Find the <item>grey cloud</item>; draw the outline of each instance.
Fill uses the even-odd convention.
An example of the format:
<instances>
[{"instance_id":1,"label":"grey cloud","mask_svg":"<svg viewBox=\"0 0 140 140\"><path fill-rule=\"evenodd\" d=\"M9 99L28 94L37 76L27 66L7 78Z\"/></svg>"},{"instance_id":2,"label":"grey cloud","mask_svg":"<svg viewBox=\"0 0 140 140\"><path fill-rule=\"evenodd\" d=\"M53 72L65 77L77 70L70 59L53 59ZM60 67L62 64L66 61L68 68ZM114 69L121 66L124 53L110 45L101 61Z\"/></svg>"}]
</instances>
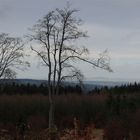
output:
<instances>
[{"instance_id":1,"label":"grey cloud","mask_svg":"<svg viewBox=\"0 0 140 140\"><path fill-rule=\"evenodd\" d=\"M124 28L139 28L140 26L140 18L137 17L139 17L140 9L140 1L136 0L98 0L88 0L84 1L78 0L75 2L72 0L74 4L75 7L79 7L82 16L84 17L85 21L89 20L92 24L93 22L95 23L111 27L111 25L114 29L114 27L123 29Z\"/></svg>"},{"instance_id":2,"label":"grey cloud","mask_svg":"<svg viewBox=\"0 0 140 140\"><path fill-rule=\"evenodd\" d=\"M3 4L1 2L0 7L0 18L1 20L5 19L9 17L9 12L11 9L9 5Z\"/></svg>"},{"instance_id":3,"label":"grey cloud","mask_svg":"<svg viewBox=\"0 0 140 140\"><path fill-rule=\"evenodd\" d=\"M59 7L64 7L67 1L71 2L72 7L74 7L80 10L79 14L82 19L86 22L88 21L89 22L99 24L106 26L124 29L125 28L140 28L140 20L139 16L140 10L140 1L138 0L85 0L67 0L68 1L63 0L35 0L1 0L1 4L0 9L1 17L5 17L8 12L10 7L13 7L14 12L15 10L15 15L17 15L21 14L22 18L25 15L28 20L30 16L34 16L39 18L45 14L50 10Z\"/></svg>"}]
</instances>

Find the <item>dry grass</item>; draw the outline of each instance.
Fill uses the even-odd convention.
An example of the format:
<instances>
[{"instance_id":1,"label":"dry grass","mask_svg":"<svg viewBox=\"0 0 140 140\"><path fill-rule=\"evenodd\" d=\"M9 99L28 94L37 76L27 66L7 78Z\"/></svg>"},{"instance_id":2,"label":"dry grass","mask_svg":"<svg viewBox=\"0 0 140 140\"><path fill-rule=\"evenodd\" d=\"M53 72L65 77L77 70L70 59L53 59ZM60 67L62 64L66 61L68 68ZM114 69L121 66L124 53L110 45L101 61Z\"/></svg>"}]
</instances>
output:
<instances>
[{"instance_id":1,"label":"dry grass","mask_svg":"<svg viewBox=\"0 0 140 140\"><path fill-rule=\"evenodd\" d=\"M107 102L108 97L105 93L101 95L89 95L91 96L83 95L66 95L56 96L55 99L56 102L55 121L59 129L54 133L57 137L53 140L103 140L103 135L109 137L105 140L112 140L112 137L118 137L123 136L123 131L130 132L131 140L135 140L139 138L140 130L139 122L140 114L138 110L139 106L139 94L130 96L125 99L126 103L123 107L123 98L121 104L121 105L125 116L121 116L117 119L121 119L122 124L116 121L110 123L106 120L111 120L115 115L110 117L110 113L113 109L113 105L116 105L116 102L113 101L111 105L111 110L108 109ZM47 96L39 95L29 95L31 96L23 95L24 96L16 95L9 96L7 95L2 95L0 98L0 140L14 140L14 138L18 138L15 140L22 140L24 136L20 132L18 125L24 124L30 127L24 131L25 139L23 140L47 140L49 136L48 129L47 131L48 123L48 116L49 104ZM125 130L127 125L129 125L129 131ZM134 122L129 124L126 122ZM122 140L121 138L116 140ZM121 127L121 131L119 131ZM107 139L110 137L111 139Z\"/></svg>"},{"instance_id":2,"label":"dry grass","mask_svg":"<svg viewBox=\"0 0 140 140\"><path fill-rule=\"evenodd\" d=\"M65 129L62 131L54 131L53 133L53 137L54 139L50 139L52 140L103 140L103 137L104 133L103 129L99 129L95 128L94 124L92 124L86 127L82 130L79 127L78 121L75 117L74 119L74 124L73 122L74 128L72 129ZM45 129L39 132L31 131L26 132L24 135L21 135L17 130L17 133L15 135L11 135L9 131L5 129L1 129L0 132L0 140L31 140L50 140L49 130L48 132L48 129Z\"/></svg>"}]
</instances>

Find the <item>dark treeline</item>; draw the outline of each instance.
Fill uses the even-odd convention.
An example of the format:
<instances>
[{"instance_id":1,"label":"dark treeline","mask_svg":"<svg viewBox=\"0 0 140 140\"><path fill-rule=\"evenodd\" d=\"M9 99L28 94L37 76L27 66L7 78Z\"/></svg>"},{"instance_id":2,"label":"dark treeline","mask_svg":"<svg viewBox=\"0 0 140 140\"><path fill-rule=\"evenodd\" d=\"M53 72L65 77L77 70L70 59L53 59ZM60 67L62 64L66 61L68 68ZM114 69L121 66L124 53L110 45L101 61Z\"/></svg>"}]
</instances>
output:
<instances>
[{"instance_id":1,"label":"dark treeline","mask_svg":"<svg viewBox=\"0 0 140 140\"><path fill-rule=\"evenodd\" d=\"M125 93L130 94L128 93L132 94L130 93L136 93L140 92L140 83L135 83L137 82L133 83L132 83L120 86L109 87L105 86L101 88L96 87L92 90L87 93L90 94L95 94L106 93L121 94L127 94Z\"/></svg>"},{"instance_id":2,"label":"dark treeline","mask_svg":"<svg viewBox=\"0 0 140 140\"><path fill-rule=\"evenodd\" d=\"M47 85L42 83L43 84L38 85L34 84L27 83L29 84L20 84L13 82L11 83L3 83L5 84L0 83L0 94L9 94L7 95L22 94L20 95L26 94L30 95L35 94L39 94L48 95L48 90ZM88 94L99 94L108 93L119 94L123 94L128 93L126 94L132 93L136 93L140 92L140 83L132 83L134 84L130 84L119 86L109 87L105 86L101 88L98 88L98 86L91 90L86 93ZM80 94L84 93L84 91L80 85L65 85L60 87L60 93L58 94Z\"/></svg>"},{"instance_id":3,"label":"dark treeline","mask_svg":"<svg viewBox=\"0 0 140 140\"><path fill-rule=\"evenodd\" d=\"M46 84L42 84L38 85L34 84L27 83L29 84L20 84L13 82L12 83L8 83L0 84L0 94L6 94L11 95L18 94L22 95L27 94L27 95L38 94L48 95L48 88ZM82 88L78 85L72 86L68 85L66 86L62 86L60 87L60 91L59 95L60 93L62 94L66 94L71 93L71 94L75 93L80 94L82 93Z\"/></svg>"}]
</instances>

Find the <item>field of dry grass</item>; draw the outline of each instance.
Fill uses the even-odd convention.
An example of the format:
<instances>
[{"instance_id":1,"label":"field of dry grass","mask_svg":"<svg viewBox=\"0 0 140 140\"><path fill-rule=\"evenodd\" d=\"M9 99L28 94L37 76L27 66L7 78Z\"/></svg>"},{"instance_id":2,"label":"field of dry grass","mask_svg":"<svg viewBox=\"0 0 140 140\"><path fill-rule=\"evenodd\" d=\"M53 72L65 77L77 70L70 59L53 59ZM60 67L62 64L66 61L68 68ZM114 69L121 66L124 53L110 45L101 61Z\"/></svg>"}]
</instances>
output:
<instances>
[{"instance_id":1,"label":"field of dry grass","mask_svg":"<svg viewBox=\"0 0 140 140\"><path fill-rule=\"evenodd\" d=\"M57 127L54 134L56 136L54 140L117 140L124 140L125 137L129 140L138 140L140 137L140 99L138 94L126 97L120 97L119 100L117 96L112 98L110 98L106 93L101 95L66 95L56 96L55 99L56 103L55 120ZM48 116L49 104L47 96L39 95L34 95L30 96L24 95L23 96L17 95L7 96L9 95L2 95L0 98L0 140L47 140L49 136L48 129Z\"/></svg>"}]
</instances>

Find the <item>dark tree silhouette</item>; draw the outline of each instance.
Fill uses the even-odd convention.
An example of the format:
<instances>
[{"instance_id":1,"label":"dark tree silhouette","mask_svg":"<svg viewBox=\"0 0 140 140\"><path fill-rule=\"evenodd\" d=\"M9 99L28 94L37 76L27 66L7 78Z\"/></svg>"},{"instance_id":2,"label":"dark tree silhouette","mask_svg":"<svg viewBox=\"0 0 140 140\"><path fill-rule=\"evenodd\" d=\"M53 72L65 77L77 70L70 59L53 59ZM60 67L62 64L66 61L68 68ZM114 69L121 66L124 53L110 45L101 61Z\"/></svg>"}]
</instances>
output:
<instances>
[{"instance_id":1,"label":"dark tree silhouette","mask_svg":"<svg viewBox=\"0 0 140 140\"><path fill-rule=\"evenodd\" d=\"M48 68L48 89L50 105L49 120L49 128L52 129L55 127L54 122L54 108L55 104L54 99L54 95L59 93L62 82L63 81L69 78L71 79L76 78L81 82L83 78L83 75L77 67L75 67L74 63L79 60L87 63L94 67L98 67L106 70L111 71L111 69L109 65L109 58L106 54L106 51L98 57L100 58L96 60L93 60L89 58L88 59L89 50L85 47L79 47L75 45L75 41L80 40L78 39L87 37L87 33L86 32L81 30L80 28L82 21L73 15L79 11L75 9L71 9L69 5L63 9L57 9L48 13L48 14L38 21L38 22L32 29L32 35L30 35L30 39L39 43L38 48L36 47L31 47L31 48L38 56L42 60L42 64Z\"/></svg>"},{"instance_id":2,"label":"dark tree silhouette","mask_svg":"<svg viewBox=\"0 0 140 140\"><path fill-rule=\"evenodd\" d=\"M11 78L15 78L16 74L16 73L13 68L18 68L22 69L26 67L27 66L29 66L29 63L25 61L24 60L24 55L25 57L24 50L24 44L20 38L11 37L7 34L3 33L1 34L0 35L0 79Z\"/></svg>"}]
</instances>

